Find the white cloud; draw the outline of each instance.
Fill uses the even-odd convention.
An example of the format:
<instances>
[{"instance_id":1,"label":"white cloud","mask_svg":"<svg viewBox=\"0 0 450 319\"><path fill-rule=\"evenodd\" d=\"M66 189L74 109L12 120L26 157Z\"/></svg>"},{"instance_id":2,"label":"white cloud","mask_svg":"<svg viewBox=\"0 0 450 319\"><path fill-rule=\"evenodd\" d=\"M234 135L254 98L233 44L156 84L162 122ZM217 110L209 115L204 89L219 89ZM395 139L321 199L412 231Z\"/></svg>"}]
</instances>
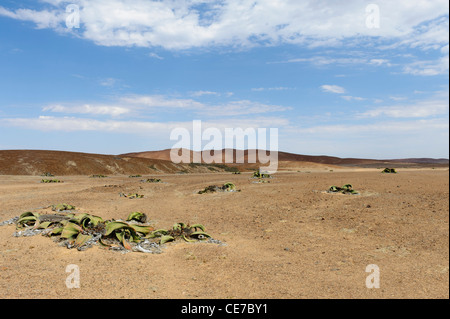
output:
<instances>
[{"instance_id":1,"label":"white cloud","mask_svg":"<svg viewBox=\"0 0 450 319\"><path fill-rule=\"evenodd\" d=\"M420 119L422 120L406 121L397 121L381 122L366 124L326 125L300 128L293 128L292 131L298 133L323 135L328 136L331 134L345 134L348 136L352 134L358 134L369 133L375 136L383 135L391 133L412 132L420 133L429 130L438 130L440 131L449 129L449 124L448 119Z\"/></svg>"},{"instance_id":2,"label":"white cloud","mask_svg":"<svg viewBox=\"0 0 450 319\"><path fill-rule=\"evenodd\" d=\"M119 80L114 78L105 78L100 80L99 83L101 86L112 87L116 85L117 84Z\"/></svg>"},{"instance_id":3,"label":"white cloud","mask_svg":"<svg viewBox=\"0 0 450 319\"><path fill-rule=\"evenodd\" d=\"M148 54L149 57L154 58L161 60L165 59L163 58L165 57L162 57L157 54L153 52L152 52Z\"/></svg>"},{"instance_id":4,"label":"white cloud","mask_svg":"<svg viewBox=\"0 0 450 319\"><path fill-rule=\"evenodd\" d=\"M199 110L205 108L205 106L203 103L196 101L192 99L180 99L170 98L163 95L130 95L119 98L119 102L125 104L138 105L146 107L155 108L181 109Z\"/></svg>"},{"instance_id":5,"label":"white cloud","mask_svg":"<svg viewBox=\"0 0 450 319\"><path fill-rule=\"evenodd\" d=\"M69 114L82 114L117 117L148 116L163 115L168 112L179 111L187 111L200 117L215 118L219 117L224 119L235 116L255 115L260 114L282 112L292 109L289 107L261 103L256 101L244 100L238 100L225 102L217 104L205 103L190 99L173 98L162 95L129 95L116 98L113 102L106 104L93 103L79 104L70 103L62 104L63 103L48 105L43 107L42 111L47 112ZM232 96L227 93L226 96Z\"/></svg>"},{"instance_id":6,"label":"white cloud","mask_svg":"<svg viewBox=\"0 0 450 319\"><path fill-rule=\"evenodd\" d=\"M292 88L286 87L272 87L266 88L260 87L262 88L252 88L251 90L255 92L270 91L280 91L289 90Z\"/></svg>"},{"instance_id":7,"label":"white cloud","mask_svg":"<svg viewBox=\"0 0 450 319\"><path fill-rule=\"evenodd\" d=\"M449 57L448 52L446 55L436 60L417 61L406 65L403 69L403 72L409 74L416 75L429 76L433 76L437 75L446 74L449 72Z\"/></svg>"},{"instance_id":8,"label":"white cloud","mask_svg":"<svg viewBox=\"0 0 450 319\"><path fill-rule=\"evenodd\" d=\"M272 105L246 100L242 100L232 101L221 104L207 104L191 99L180 99L172 98L161 95L134 95L120 98L120 103L124 104L141 106L143 108L149 108L183 109L193 111L199 115L208 116L231 116L255 114L274 112L282 112L290 109L291 108L277 105Z\"/></svg>"},{"instance_id":9,"label":"white cloud","mask_svg":"<svg viewBox=\"0 0 450 319\"><path fill-rule=\"evenodd\" d=\"M354 100L355 101L361 101L366 100L366 98L351 96L341 96L341 98L343 98L345 100L350 101Z\"/></svg>"},{"instance_id":10,"label":"white cloud","mask_svg":"<svg viewBox=\"0 0 450 319\"><path fill-rule=\"evenodd\" d=\"M393 66L392 65L389 61L390 60L384 59L370 59L369 62L369 64L380 66L383 65L389 66Z\"/></svg>"},{"instance_id":11,"label":"white cloud","mask_svg":"<svg viewBox=\"0 0 450 319\"><path fill-rule=\"evenodd\" d=\"M114 117L132 113L130 108L117 106L113 106L93 105L85 104L83 105L70 106L56 105L52 105L44 107L43 110L45 112L50 112L72 114L81 114L102 115L108 115Z\"/></svg>"},{"instance_id":12,"label":"white cloud","mask_svg":"<svg viewBox=\"0 0 450 319\"><path fill-rule=\"evenodd\" d=\"M425 50L440 50L442 46L448 45L449 33L449 23L448 16L444 16L446 14L448 15L448 2L447 5L447 13L444 9L440 17L438 17L435 19L424 21L413 28L412 32L410 37L406 38L392 46L402 46L417 47L421 48Z\"/></svg>"},{"instance_id":13,"label":"white cloud","mask_svg":"<svg viewBox=\"0 0 450 319\"><path fill-rule=\"evenodd\" d=\"M332 93L341 94L345 93L346 91L344 88L337 85L322 85L321 87L324 92L328 92Z\"/></svg>"},{"instance_id":14,"label":"white cloud","mask_svg":"<svg viewBox=\"0 0 450 319\"><path fill-rule=\"evenodd\" d=\"M316 66L320 66L335 65L341 66L357 64L369 64L369 60L366 58L356 57L344 58L340 58L324 56L314 56L316 57L304 58L295 58L277 62L269 62L269 64L274 63L310 63Z\"/></svg>"},{"instance_id":15,"label":"white cloud","mask_svg":"<svg viewBox=\"0 0 450 319\"><path fill-rule=\"evenodd\" d=\"M5 125L42 131L62 131L66 132L85 131L99 131L108 132L131 133L135 133L158 132L160 129L165 131L169 129L174 128L182 124L159 123L132 121L97 120L72 117L62 117L40 116L37 118L11 118L1 119L0 122Z\"/></svg>"},{"instance_id":16,"label":"white cloud","mask_svg":"<svg viewBox=\"0 0 450 319\"><path fill-rule=\"evenodd\" d=\"M406 100L409 98L402 96L389 96L389 99L396 101L399 101Z\"/></svg>"},{"instance_id":17,"label":"white cloud","mask_svg":"<svg viewBox=\"0 0 450 319\"><path fill-rule=\"evenodd\" d=\"M59 131L65 132L88 131L139 134L155 134L161 136L170 136L170 131L176 128L185 128L191 131L193 123L189 121L181 122L160 122L138 121L97 120L72 117L62 117L40 116L36 118L6 118L0 119L0 125L9 126L48 132ZM276 117L262 117L250 119L238 119L202 121L202 129L213 127L223 131L226 128L261 128L282 127L288 125L288 120Z\"/></svg>"},{"instance_id":18,"label":"white cloud","mask_svg":"<svg viewBox=\"0 0 450 319\"><path fill-rule=\"evenodd\" d=\"M370 110L358 115L358 117L365 118L371 118L383 116L393 118L426 118L436 116L448 115L449 109L448 92L440 92L435 96L427 100L422 100L401 105L387 106L380 107Z\"/></svg>"},{"instance_id":19,"label":"white cloud","mask_svg":"<svg viewBox=\"0 0 450 319\"><path fill-rule=\"evenodd\" d=\"M4 16L15 19L25 21L30 21L35 23L38 29L51 28L61 30L61 24L65 21L66 17L65 13L60 10L56 10L48 11L44 10L42 11L38 11L27 9L17 9L16 11L12 11L0 6L0 16Z\"/></svg>"},{"instance_id":20,"label":"white cloud","mask_svg":"<svg viewBox=\"0 0 450 319\"><path fill-rule=\"evenodd\" d=\"M122 46L161 47L172 50L217 46L248 47L264 44L294 43L312 46L336 46L351 38L378 37L395 40L403 45L427 49L448 44L448 37L443 37L448 31L448 2L444 0L424 1L416 1L412 6L410 0L395 1L383 0L376 1L381 11L381 28L368 28L366 24L366 5L357 0L351 0L343 2L301 1L287 0L283 1L263 0L195 0L177 1L169 0L155 1L133 0L73 0L67 1L47 0L48 6L52 6L52 10L8 9L0 6L0 14L11 18L34 22L38 28L63 29L66 15L65 6L72 3L79 5L82 25L77 34L83 38L105 46Z\"/></svg>"},{"instance_id":21,"label":"white cloud","mask_svg":"<svg viewBox=\"0 0 450 319\"><path fill-rule=\"evenodd\" d=\"M196 91L191 93L192 96L197 97L198 97L206 95L220 95L220 93L211 91L203 91L199 90L201 91Z\"/></svg>"}]
</instances>

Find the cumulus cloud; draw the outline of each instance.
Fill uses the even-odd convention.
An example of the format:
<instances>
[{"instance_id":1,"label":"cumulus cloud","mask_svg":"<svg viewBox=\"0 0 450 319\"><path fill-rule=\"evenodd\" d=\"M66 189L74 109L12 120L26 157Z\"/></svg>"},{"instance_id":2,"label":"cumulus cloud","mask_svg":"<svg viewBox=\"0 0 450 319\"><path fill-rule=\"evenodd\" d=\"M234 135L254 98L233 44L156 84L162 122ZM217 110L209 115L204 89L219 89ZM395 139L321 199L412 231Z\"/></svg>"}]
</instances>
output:
<instances>
[{"instance_id":1,"label":"cumulus cloud","mask_svg":"<svg viewBox=\"0 0 450 319\"><path fill-rule=\"evenodd\" d=\"M358 115L361 118L373 118L382 116L392 118L427 118L435 116L439 116L448 115L449 109L448 96L448 92L440 92L431 98L417 101L406 104L395 105L378 107L367 111Z\"/></svg>"},{"instance_id":2,"label":"cumulus cloud","mask_svg":"<svg viewBox=\"0 0 450 319\"><path fill-rule=\"evenodd\" d=\"M0 118L0 125L9 126L48 132L59 131L65 132L88 131L118 133L145 134L152 134L169 136L171 130L178 128L183 128L191 130L193 123L190 121L155 122L147 121L100 120L71 117L40 116L36 118ZM288 125L288 120L278 117L258 117L260 118L231 120L220 120L202 121L202 129L213 127L222 130L229 128L259 128L282 127Z\"/></svg>"},{"instance_id":3,"label":"cumulus cloud","mask_svg":"<svg viewBox=\"0 0 450 319\"><path fill-rule=\"evenodd\" d=\"M366 100L366 98L351 96L342 96L340 97L347 101L362 101Z\"/></svg>"},{"instance_id":4,"label":"cumulus cloud","mask_svg":"<svg viewBox=\"0 0 450 319\"><path fill-rule=\"evenodd\" d=\"M266 88L260 87L262 88L252 88L251 90L255 92L270 91L282 91L289 90L292 88L286 87L270 87Z\"/></svg>"},{"instance_id":5,"label":"cumulus cloud","mask_svg":"<svg viewBox=\"0 0 450 319\"><path fill-rule=\"evenodd\" d=\"M290 107L266 104L248 100L239 100L218 104L212 104L204 103L191 99L185 99L173 98L162 95L133 95L120 98L120 103L128 105L134 105L139 106L143 109L175 110L173 109L194 111L197 115L208 116L231 116L279 112L285 111L291 109ZM200 96L210 91L198 91L201 92Z\"/></svg>"},{"instance_id":6,"label":"cumulus cloud","mask_svg":"<svg viewBox=\"0 0 450 319\"><path fill-rule=\"evenodd\" d=\"M302 44L310 46L334 46L349 38L379 37L389 39L397 39L396 43L427 49L448 44L448 2L444 0L424 1L415 2L412 7L409 0L390 1L386 0L377 1L380 11L381 28L370 28L367 24L366 5L357 0L341 2L310 0L306 1L284 0L193 0L179 1L169 0L155 1L133 0L46 0L47 6L41 10L23 9L10 9L0 6L0 14L11 18L34 22L38 28L60 28L64 26L66 15L65 9L68 4L77 4L80 8L81 29L75 32L81 37L105 46L161 47L172 50L217 46L248 47L258 45L287 43Z\"/></svg>"},{"instance_id":7,"label":"cumulus cloud","mask_svg":"<svg viewBox=\"0 0 450 319\"><path fill-rule=\"evenodd\" d=\"M447 54L435 60L426 60L413 62L408 64L403 68L403 72L407 74L427 76L432 76L446 74L449 72L449 56L447 51Z\"/></svg>"},{"instance_id":8,"label":"cumulus cloud","mask_svg":"<svg viewBox=\"0 0 450 319\"><path fill-rule=\"evenodd\" d=\"M404 122L388 122L365 124L341 125L327 125L305 128L301 128L297 130L298 133L321 134L325 135L342 133L346 134L377 133L382 132L386 133L403 132L423 132L431 129L434 130L448 130L449 126L448 120L446 121L442 119L434 119L432 120L420 120Z\"/></svg>"},{"instance_id":9,"label":"cumulus cloud","mask_svg":"<svg viewBox=\"0 0 450 319\"><path fill-rule=\"evenodd\" d=\"M115 117L131 113L131 109L129 108L117 106L92 105L86 104L82 105L70 106L66 106L58 104L59 105L50 105L43 108L43 112L50 112L72 114L80 114L103 115L107 115Z\"/></svg>"},{"instance_id":10,"label":"cumulus cloud","mask_svg":"<svg viewBox=\"0 0 450 319\"><path fill-rule=\"evenodd\" d=\"M138 116L149 116L162 115L169 112L180 111L187 111L197 116L204 118L217 118L226 119L235 116L257 115L267 113L276 113L291 110L291 107L271 104L267 104L249 100L237 100L219 103L205 103L192 99L175 98L163 95L129 95L118 97L108 104L92 103L77 104L75 103L60 103L48 105L42 108L43 112L59 113L68 115L73 114L81 114L97 116L122 117L132 118Z\"/></svg>"},{"instance_id":11,"label":"cumulus cloud","mask_svg":"<svg viewBox=\"0 0 450 319\"><path fill-rule=\"evenodd\" d=\"M321 88L324 92L334 93L338 94L342 94L346 92L346 91L343 87L336 85L322 85Z\"/></svg>"}]
</instances>

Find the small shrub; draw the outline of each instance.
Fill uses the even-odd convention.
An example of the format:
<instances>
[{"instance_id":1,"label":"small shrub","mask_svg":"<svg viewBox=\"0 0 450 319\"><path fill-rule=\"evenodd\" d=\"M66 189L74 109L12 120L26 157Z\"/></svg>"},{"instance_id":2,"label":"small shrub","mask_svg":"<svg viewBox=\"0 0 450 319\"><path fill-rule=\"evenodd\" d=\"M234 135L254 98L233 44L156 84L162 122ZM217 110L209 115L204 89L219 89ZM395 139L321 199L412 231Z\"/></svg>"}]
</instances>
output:
<instances>
[{"instance_id":1,"label":"small shrub","mask_svg":"<svg viewBox=\"0 0 450 319\"><path fill-rule=\"evenodd\" d=\"M340 187L335 186L331 186L328 191L328 192L333 193L352 194L355 195L360 193L355 190L354 190L352 185L350 184L345 184L344 186Z\"/></svg>"},{"instance_id":2,"label":"small shrub","mask_svg":"<svg viewBox=\"0 0 450 319\"><path fill-rule=\"evenodd\" d=\"M41 183L61 183L63 182L57 179L43 179L42 178Z\"/></svg>"},{"instance_id":3,"label":"small shrub","mask_svg":"<svg viewBox=\"0 0 450 319\"><path fill-rule=\"evenodd\" d=\"M231 183L232 182L227 182L221 186L213 185L211 185L202 190L197 193L200 194L217 192L237 192L235 184Z\"/></svg>"},{"instance_id":4,"label":"small shrub","mask_svg":"<svg viewBox=\"0 0 450 319\"><path fill-rule=\"evenodd\" d=\"M381 172L384 173L391 173L395 174L397 173L395 169L393 168L386 168Z\"/></svg>"},{"instance_id":5,"label":"small shrub","mask_svg":"<svg viewBox=\"0 0 450 319\"><path fill-rule=\"evenodd\" d=\"M141 182L152 183L160 183L163 181L160 179L155 178L151 178L146 180L141 180Z\"/></svg>"},{"instance_id":6,"label":"small shrub","mask_svg":"<svg viewBox=\"0 0 450 319\"><path fill-rule=\"evenodd\" d=\"M255 178L271 178L271 175L266 173L263 173L259 170L258 170L254 172L252 177Z\"/></svg>"},{"instance_id":7,"label":"small shrub","mask_svg":"<svg viewBox=\"0 0 450 319\"><path fill-rule=\"evenodd\" d=\"M136 193L125 194L123 193L119 193L120 196L123 197L131 199L143 198L144 196L145 195L141 195Z\"/></svg>"}]
</instances>

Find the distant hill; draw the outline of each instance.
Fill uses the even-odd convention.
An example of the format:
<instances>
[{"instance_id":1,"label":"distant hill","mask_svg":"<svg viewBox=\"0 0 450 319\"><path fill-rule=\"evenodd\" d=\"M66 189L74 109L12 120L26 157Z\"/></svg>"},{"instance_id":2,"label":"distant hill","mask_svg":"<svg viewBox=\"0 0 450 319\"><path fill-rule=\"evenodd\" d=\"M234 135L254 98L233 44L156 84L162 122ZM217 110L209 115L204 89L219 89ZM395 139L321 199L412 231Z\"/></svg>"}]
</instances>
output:
<instances>
[{"instance_id":1,"label":"distant hill","mask_svg":"<svg viewBox=\"0 0 450 319\"><path fill-rule=\"evenodd\" d=\"M422 166L449 166L449 160L445 159L420 158L385 160L366 159L352 158L342 158L322 155L318 156L308 155L302 155L285 152L278 152L278 160L281 162L300 162L322 164L326 165L343 166L366 167L382 167L386 165L392 165L409 167ZM170 149L165 150L140 152L124 154L121 156L126 156L151 159L157 159L170 161ZM216 157L218 163L225 158L225 148ZM243 155L244 163L248 163L248 150L245 150ZM232 149L234 162L237 162L237 151ZM190 159L192 160L195 153L199 154L200 152L187 151L190 152ZM203 151L204 154L210 152L211 151Z\"/></svg>"},{"instance_id":2,"label":"distant hill","mask_svg":"<svg viewBox=\"0 0 450 319\"><path fill-rule=\"evenodd\" d=\"M130 175L186 173L203 173L215 171L223 171L223 168L183 164L175 164L169 161L155 159L121 156L93 154L73 152L57 151L29 150L5 150L0 152L0 175L41 175L48 172L56 176L75 175L91 175L95 174L112 175Z\"/></svg>"},{"instance_id":3,"label":"distant hill","mask_svg":"<svg viewBox=\"0 0 450 319\"><path fill-rule=\"evenodd\" d=\"M408 158L410 159L405 159L391 160L392 162L405 163L425 164L436 164L449 165L449 159L439 158L441 159L423 158Z\"/></svg>"},{"instance_id":4,"label":"distant hill","mask_svg":"<svg viewBox=\"0 0 450 319\"><path fill-rule=\"evenodd\" d=\"M245 164L224 164L220 162L220 157L224 158L225 150L218 153L216 164L206 164L186 163L174 164L170 158L170 149L158 151L140 152L117 155L107 155L60 151L32 150L8 150L0 151L0 175L41 175L47 172L56 176L73 175L91 175L95 174L112 175L143 175L189 173L205 173L253 170L267 164L260 164L257 157L257 163L248 163L248 151L240 152L232 150L234 163L239 159L243 160ZM379 168L390 167L394 168L407 167L449 167L449 159L430 159L426 158L408 159L380 160L349 158L342 158L327 156L314 156L294 154L285 152L278 152L278 165L279 171L292 171L304 169L333 169L341 167L368 167ZM195 152L188 150L192 162ZM206 151L201 155L206 155Z\"/></svg>"}]
</instances>

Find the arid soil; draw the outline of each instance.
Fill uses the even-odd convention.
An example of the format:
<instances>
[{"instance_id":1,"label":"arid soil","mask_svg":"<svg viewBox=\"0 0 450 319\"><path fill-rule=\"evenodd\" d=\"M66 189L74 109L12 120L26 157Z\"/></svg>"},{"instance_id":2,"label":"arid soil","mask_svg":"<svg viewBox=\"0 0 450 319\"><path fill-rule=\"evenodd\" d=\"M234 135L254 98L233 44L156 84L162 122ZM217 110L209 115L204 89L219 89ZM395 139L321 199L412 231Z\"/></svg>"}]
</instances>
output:
<instances>
[{"instance_id":1,"label":"arid soil","mask_svg":"<svg viewBox=\"0 0 450 319\"><path fill-rule=\"evenodd\" d=\"M39 211L40 207L63 203L75 205L80 211L98 215L105 219L124 218L133 211L145 212L156 228L167 228L177 222L202 223L212 237L227 244L169 242L161 254L123 253L106 250L96 246L85 251L61 247L46 236L14 237L15 225L0 226L0 298L242 298L246 299L357 298L449 298L449 169L404 169L395 174L381 174L379 169L349 169L332 171L314 168L308 170L278 173L267 183L256 184L249 173L235 175L228 173L169 175L158 175L165 183L157 184L141 183L139 178L120 176L96 179L85 176L62 176L63 184L40 184L40 176L0 176L0 222L19 215L26 211ZM222 184L229 181L234 183L241 192L198 195L198 191L209 185ZM376 264L380 271L380 289L366 288L366 266ZM66 267L72 264L80 267L80 288L69 289L66 285ZM324 192L332 185L342 186L351 183L360 195L331 194ZM120 192L145 194L145 198L132 200L118 196Z\"/></svg>"}]
</instances>

